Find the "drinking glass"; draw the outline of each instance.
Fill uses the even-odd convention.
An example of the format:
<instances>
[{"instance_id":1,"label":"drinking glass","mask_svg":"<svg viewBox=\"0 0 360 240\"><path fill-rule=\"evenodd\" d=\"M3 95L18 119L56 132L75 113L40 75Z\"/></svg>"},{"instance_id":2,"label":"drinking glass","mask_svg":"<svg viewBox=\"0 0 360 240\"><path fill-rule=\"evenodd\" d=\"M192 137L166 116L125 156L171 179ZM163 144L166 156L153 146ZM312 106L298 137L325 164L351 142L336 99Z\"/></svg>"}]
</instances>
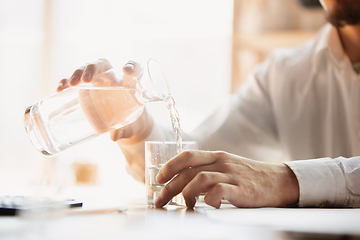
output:
<instances>
[{"instance_id":1,"label":"drinking glass","mask_svg":"<svg viewBox=\"0 0 360 240\"><path fill-rule=\"evenodd\" d=\"M165 184L159 184L156 180L156 176L163 165L172 158L178 154L177 142L173 141L146 141L145 144L145 161L146 169L145 173L146 193L146 202L149 207L154 206L154 201L159 195ZM182 141L182 151L191 150L197 150L198 146L196 141ZM184 205L184 201L181 194L180 194L173 198L172 202L177 204Z\"/></svg>"},{"instance_id":2,"label":"drinking glass","mask_svg":"<svg viewBox=\"0 0 360 240\"><path fill-rule=\"evenodd\" d=\"M166 78L159 64L153 59L149 59L144 70L139 76L135 76L130 79L121 78L122 74L118 74L112 69L94 76L90 83L82 83L76 86L68 88L26 108L24 119L26 132L32 143L36 149L45 155L55 155L73 146L93 138L106 132L120 128L135 121L143 112L145 103L155 101L164 101L170 96L170 92Z\"/></svg>"}]
</instances>

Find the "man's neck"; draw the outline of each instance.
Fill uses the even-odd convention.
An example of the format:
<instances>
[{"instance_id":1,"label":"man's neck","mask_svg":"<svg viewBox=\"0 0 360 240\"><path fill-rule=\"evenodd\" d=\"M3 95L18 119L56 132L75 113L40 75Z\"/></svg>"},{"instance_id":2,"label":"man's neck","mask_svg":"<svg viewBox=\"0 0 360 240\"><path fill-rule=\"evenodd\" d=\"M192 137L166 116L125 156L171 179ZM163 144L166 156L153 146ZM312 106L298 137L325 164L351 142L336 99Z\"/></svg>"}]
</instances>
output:
<instances>
[{"instance_id":1,"label":"man's neck","mask_svg":"<svg viewBox=\"0 0 360 240\"><path fill-rule=\"evenodd\" d=\"M338 28L338 30L343 47L345 52L348 56L353 64L354 63L360 62L360 25L347 25L341 28Z\"/></svg>"}]
</instances>

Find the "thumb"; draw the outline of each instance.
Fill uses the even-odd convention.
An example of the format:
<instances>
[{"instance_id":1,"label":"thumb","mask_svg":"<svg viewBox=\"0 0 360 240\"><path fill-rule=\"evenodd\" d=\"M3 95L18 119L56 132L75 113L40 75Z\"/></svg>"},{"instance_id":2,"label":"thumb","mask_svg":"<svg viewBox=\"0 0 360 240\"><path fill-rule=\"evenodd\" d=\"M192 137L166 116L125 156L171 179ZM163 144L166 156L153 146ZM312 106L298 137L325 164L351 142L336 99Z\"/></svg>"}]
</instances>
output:
<instances>
[{"instance_id":1,"label":"thumb","mask_svg":"<svg viewBox=\"0 0 360 240\"><path fill-rule=\"evenodd\" d=\"M129 138L133 136L133 131L132 127L128 125L128 126L123 127L119 129L114 130L110 132L110 137L112 141L116 141L125 138Z\"/></svg>"},{"instance_id":2,"label":"thumb","mask_svg":"<svg viewBox=\"0 0 360 240\"><path fill-rule=\"evenodd\" d=\"M121 85L128 88L134 88L143 75L143 70L139 63L132 61L130 61L124 65L122 70L124 73L123 78L121 82Z\"/></svg>"},{"instance_id":3,"label":"thumb","mask_svg":"<svg viewBox=\"0 0 360 240\"><path fill-rule=\"evenodd\" d=\"M134 61L128 61L123 67L123 71L125 75L127 75L141 79L142 75L143 75L143 71L144 71L140 64Z\"/></svg>"}]
</instances>

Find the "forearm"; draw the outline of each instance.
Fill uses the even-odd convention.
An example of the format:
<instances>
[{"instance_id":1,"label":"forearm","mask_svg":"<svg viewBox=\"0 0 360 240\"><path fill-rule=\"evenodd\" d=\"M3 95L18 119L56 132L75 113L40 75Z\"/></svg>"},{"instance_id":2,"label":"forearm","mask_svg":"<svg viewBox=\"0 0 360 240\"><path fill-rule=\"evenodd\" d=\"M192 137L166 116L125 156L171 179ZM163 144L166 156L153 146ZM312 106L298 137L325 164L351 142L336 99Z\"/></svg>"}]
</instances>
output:
<instances>
[{"instance_id":1,"label":"forearm","mask_svg":"<svg viewBox=\"0 0 360 240\"><path fill-rule=\"evenodd\" d=\"M127 172L131 175L137 180L141 182L145 182L145 166L144 155L145 157L144 141L143 141L136 143L130 144L122 143L122 140L118 140L117 142L126 160L126 168Z\"/></svg>"}]
</instances>

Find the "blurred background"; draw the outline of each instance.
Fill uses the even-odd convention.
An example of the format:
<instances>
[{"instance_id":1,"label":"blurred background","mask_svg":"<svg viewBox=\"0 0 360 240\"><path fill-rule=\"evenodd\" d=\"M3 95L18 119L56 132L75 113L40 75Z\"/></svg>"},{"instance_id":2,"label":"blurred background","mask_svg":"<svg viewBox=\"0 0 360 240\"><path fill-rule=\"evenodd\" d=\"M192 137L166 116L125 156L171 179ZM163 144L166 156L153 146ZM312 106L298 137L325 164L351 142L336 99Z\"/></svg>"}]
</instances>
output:
<instances>
[{"instance_id":1,"label":"blurred background","mask_svg":"<svg viewBox=\"0 0 360 240\"><path fill-rule=\"evenodd\" d=\"M112 142L107 134L75 147L55 157L44 157L34 149L24 131L23 114L28 106L54 93L60 80L71 76L73 71L84 64L102 58L108 58L113 66L121 66L129 60L134 60L144 64L148 58L155 58L164 69L180 114L183 131L190 131L217 108L222 100L240 86L253 66L264 59L273 48L295 46L311 38L325 22L325 17L318 0L188 0L176 1L154 0L0 0L0 192L12 194L69 196L76 197L90 196L96 199L104 196L115 201L125 201L144 197L145 188L126 173L124 158L116 143ZM149 103L147 107L157 121L170 128L169 114L164 103Z\"/></svg>"}]
</instances>

